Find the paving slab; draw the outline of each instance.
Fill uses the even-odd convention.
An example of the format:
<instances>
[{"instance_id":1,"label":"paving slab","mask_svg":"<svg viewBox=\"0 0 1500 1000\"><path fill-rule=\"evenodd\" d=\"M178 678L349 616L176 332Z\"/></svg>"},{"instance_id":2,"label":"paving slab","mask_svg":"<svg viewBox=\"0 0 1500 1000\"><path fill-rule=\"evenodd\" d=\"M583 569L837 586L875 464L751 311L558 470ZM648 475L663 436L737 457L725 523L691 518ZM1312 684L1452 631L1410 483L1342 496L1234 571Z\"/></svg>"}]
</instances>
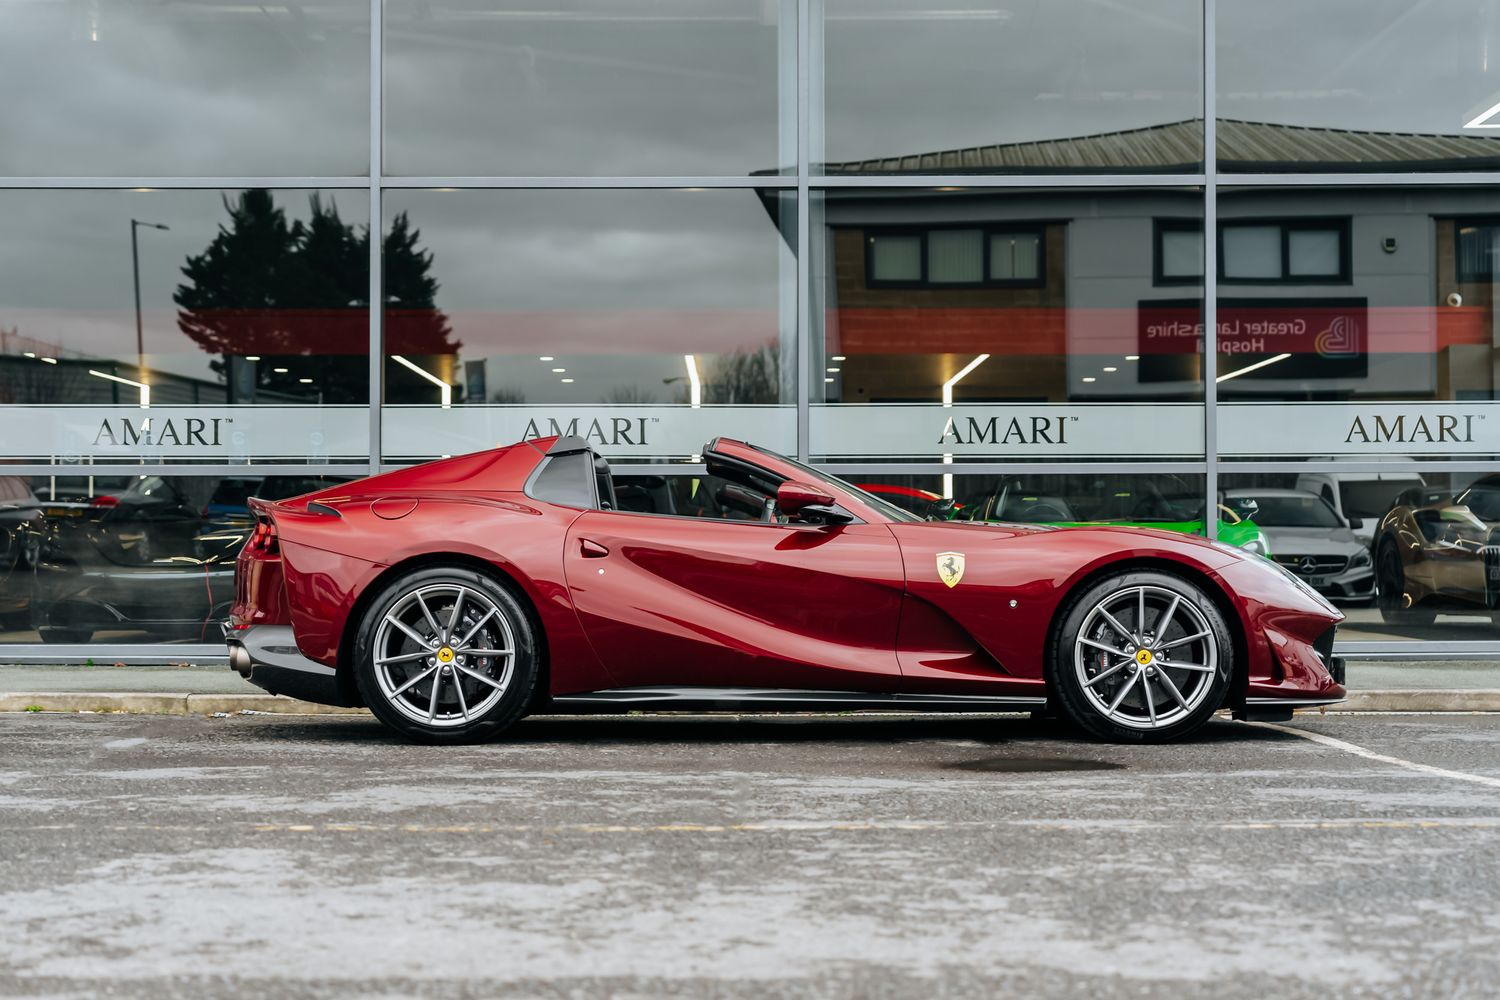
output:
<instances>
[{"instance_id":1,"label":"paving slab","mask_svg":"<svg viewBox=\"0 0 1500 1000\"><path fill-rule=\"evenodd\" d=\"M1328 715L1283 730L1219 721L1190 742L1155 748L1084 742L1026 718L598 718L526 720L493 745L445 748L404 745L368 717L35 715L0 718L6 752L0 764L0 996L165 998L272 997L652 997L777 998L1172 997L1228 1000L1491 996L1500 976L1500 717ZM1368 748L1377 760L1305 738L1310 735Z\"/></svg>"}]
</instances>

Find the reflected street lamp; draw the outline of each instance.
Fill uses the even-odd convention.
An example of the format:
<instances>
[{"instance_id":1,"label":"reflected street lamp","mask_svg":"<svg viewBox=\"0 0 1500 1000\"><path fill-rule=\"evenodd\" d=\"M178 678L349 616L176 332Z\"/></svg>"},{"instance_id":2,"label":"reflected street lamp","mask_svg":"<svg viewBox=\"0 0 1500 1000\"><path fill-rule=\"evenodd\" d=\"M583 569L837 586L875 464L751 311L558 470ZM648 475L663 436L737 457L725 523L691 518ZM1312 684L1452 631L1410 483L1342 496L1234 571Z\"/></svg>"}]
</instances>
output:
<instances>
[{"instance_id":1,"label":"reflected street lamp","mask_svg":"<svg viewBox=\"0 0 1500 1000\"><path fill-rule=\"evenodd\" d=\"M133 218L130 220L136 332L137 336L138 374L144 383L146 377L144 359L142 318L139 271L137 228L143 226L164 231L170 230L167 225L141 221Z\"/></svg>"}]
</instances>

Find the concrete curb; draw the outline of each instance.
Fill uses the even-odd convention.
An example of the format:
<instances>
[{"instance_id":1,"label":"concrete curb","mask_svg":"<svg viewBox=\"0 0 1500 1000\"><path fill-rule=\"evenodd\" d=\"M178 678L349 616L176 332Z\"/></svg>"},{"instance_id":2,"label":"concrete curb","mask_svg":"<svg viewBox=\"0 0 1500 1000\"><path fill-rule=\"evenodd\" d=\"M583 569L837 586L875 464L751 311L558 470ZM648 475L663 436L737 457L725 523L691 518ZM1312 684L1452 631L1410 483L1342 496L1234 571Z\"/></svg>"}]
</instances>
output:
<instances>
[{"instance_id":1,"label":"concrete curb","mask_svg":"<svg viewBox=\"0 0 1500 1000\"><path fill-rule=\"evenodd\" d=\"M0 694L0 712L23 712L28 711L187 715L233 714L246 711L274 714L305 715L367 714L365 709L331 707L274 695L238 695L171 693L16 692Z\"/></svg>"},{"instance_id":2,"label":"concrete curb","mask_svg":"<svg viewBox=\"0 0 1500 1000\"><path fill-rule=\"evenodd\" d=\"M1344 702L1329 706L1328 711L1351 712L1500 712L1500 690L1488 689L1389 689L1351 692Z\"/></svg>"},{"instance_id":3,"label":"concrete curb","mask_svg":"<svg viewBox=\"0 0 1500 1000\"><path fill-rule=\"evenodd\" d=\"M330 707L270 694L247 695L174 693L0 692L0 713L30 711L186 715L236 714L242 712L294 715L367 715L367 709ZM1500 689L1426 689L1354 691L1344 702L1326 708L1333 712L1500 712ZM1323 710L1315 708L1306 711L1313 714Z\"/></svg>"}]
</instances>

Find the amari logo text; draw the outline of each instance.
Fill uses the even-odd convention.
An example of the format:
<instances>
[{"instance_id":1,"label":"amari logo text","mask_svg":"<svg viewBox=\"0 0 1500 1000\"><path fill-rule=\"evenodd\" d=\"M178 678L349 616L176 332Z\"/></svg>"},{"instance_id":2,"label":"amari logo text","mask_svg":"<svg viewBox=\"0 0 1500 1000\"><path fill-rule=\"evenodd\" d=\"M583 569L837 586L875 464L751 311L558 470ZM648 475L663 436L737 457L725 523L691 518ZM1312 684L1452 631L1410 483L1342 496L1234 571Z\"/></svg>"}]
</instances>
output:
<instances>
[{"instance_id":1,"label":"amari logo text","mask_svg":"<svg viewBox=\"0 0 1500 1000\"><path fill-rule=\"evenodd\" d=\"M1435 414L1382 414L1356 415L1346 435L1345 443L1375 444L1380 443L1409 444L1473 444L1475 414Z\"/></svg>"}]
</instances>

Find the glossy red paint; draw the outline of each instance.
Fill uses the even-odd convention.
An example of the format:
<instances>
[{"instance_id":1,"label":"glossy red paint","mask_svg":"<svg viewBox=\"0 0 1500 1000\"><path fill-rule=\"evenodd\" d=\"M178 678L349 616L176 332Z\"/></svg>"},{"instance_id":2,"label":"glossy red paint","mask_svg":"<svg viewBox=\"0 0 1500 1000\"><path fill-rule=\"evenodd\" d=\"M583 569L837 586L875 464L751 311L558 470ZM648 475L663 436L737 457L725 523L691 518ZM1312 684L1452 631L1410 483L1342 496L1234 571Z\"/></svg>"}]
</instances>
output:
<instances>
[{"instance_id":1,"label":"glossy red paint","mask_svg":"<svg viewBox=\"0 0 1500 1000\"><path fill-rule=\"evenodd\" d=\"M591 510L574 521L565 546L565 571L578 616L594 647L619 686L664 685L730 686L873 691L898 690L900 674L895 654L897 624L902 603L903 571L899 547L885 524L852 524L832 529ZM590 556L583 550L586 541L609 550L606 556Z\"/></svg>"},{"instance_id":2,"label":"glossy red paint","mask_svg":"<svg viewBox=\"0 0 1500 1000\"><path fill-rule=\"evenodd\" d=\"M245 549L240 558L231 624L289 624L302 655L328 668L347 672L353 626L383 584L418 564L457 563L488 571L525 595L543 638L551 695L656 685L986 695L1042 694L1047 646L1069 596L1098 573L1130 566L1167 567L1198 581L1217 598L1238 634L1246 690L1254 697L1337 699L1343 695L1312 645L1343 617L1264 560L1177 533L1107 526L1060 529L1018 525L900 521L810 469L739 442L720 439L706 452L712 460L752 466L774 482L805 482L830 496L852 519L842 524L759 523L591 509L546 502L528 495L528 483L556 439L545 439L392 472L281 503L252 502L255 512L276 525L280 552ZM938 574L939 555L963 554L963 576L951 587Z\"/></svg>"}]
</instances>

